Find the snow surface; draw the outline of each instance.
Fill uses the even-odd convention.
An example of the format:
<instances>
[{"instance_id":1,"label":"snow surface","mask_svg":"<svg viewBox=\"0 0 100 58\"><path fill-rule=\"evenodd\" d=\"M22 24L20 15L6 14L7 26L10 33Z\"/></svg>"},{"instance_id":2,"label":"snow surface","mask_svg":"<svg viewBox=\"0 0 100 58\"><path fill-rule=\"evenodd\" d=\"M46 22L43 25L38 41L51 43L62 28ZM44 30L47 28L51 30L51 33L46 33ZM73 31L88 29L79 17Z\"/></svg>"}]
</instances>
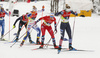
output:
<instances>
[{"instance_id":1,"label":"snow surface","mask_svg":"<svg viewBox=\"0 0 100 58\"><path fill-rule=\"evenodd\" d=\"M8 43L5 41L0 41L0 58L100 58L100 54L99 56L100 50L100 16L96 15L97 14L92 14L92 17L75 17L77 18L71 17L69 21L71 26L71 29L73 29L73 24L75 19L75 26L73 40L73 47L78 48L76 49L88 50L90 51L63 51L59 54L57 54L57 50L49 49L43 50L45 49L41 50L36 50L32 51L31 49L37 48L40 46L33 45L29 45L28 38L26 41L24 46L20 48L19 47L19 46L21 42L19 43L20 42L16 43L11 49L10 46L14 43ZM20 15L27 13L25 12L30 12L32 10L32 6L35 5L36 5L37 8L40 9L42 8L42 5L45 5L45 13L44 11L43 16L46 15L48 15L50 12L50 6L49 2L44 2L46 1L42 2L40 1L36 3L34 2L29 3L29 4L21 2L17 3L15 7L16 8L20 10ZM60 36L60 23L59 23L57 28L58 32L59 33L55 34L56 41L57 45L59 44ZM5 19L5 33L9 31L9 16L6 16ZM11 31L10 34L10 40L14 40L13 39L15 36L12 34L17 33L18 27L18 25L19 21L16 25L16 28ZM10 30L13 26L13 24L17 18L18 17L11 17L10 20L11 24L10 22ZM35 41L36 41L36 34L37 34L35 30L34 29L31 33L32 40ZM47 43L50 38L50 36L47 31L46 34L45 39L45 43ZM63 47L69 48L68 47L68 42L63 42ZM42 14L43 13L39 13L36 19L36 20L41 17L42 17ZM26 29L25 28L21 31L20 36L24 33L25 33ZM6 7L7 3L5 2L0 2L4 4L4 7ZM7 35L3 38L8 39L9 39L9 35ZM58 16L56 17L57 21L58 23L58 21L60 17L61 16ZM41 24L41 23L40 21L38 24L39 28ZM67 34L65 34L65 38L68 38ZM52 24L53 30L54 28L54 24ZM18 41L22 41L23 38L22 38ZM47 47L50 48L54 46L52 46ZM49 43L52 44L52 41Z\"/></svg>"}]
</instances>

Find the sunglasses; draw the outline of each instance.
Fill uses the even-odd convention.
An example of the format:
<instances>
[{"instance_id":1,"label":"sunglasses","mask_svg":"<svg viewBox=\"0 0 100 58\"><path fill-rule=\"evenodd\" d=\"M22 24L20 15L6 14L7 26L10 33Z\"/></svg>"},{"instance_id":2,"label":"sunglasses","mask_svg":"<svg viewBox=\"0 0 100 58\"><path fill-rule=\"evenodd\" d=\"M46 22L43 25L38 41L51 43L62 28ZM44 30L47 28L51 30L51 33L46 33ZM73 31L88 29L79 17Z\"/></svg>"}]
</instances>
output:
<instances>
[{"instance_id":1,"label":"sunglasses","mask_svg":"<svg viewBox=\"0 0 100 58\"><path fill-rule=\"evenodd\" d=\"M67 6L65 7L69 9L70 7L71 6Z\"/></svg>"}]
</instances>

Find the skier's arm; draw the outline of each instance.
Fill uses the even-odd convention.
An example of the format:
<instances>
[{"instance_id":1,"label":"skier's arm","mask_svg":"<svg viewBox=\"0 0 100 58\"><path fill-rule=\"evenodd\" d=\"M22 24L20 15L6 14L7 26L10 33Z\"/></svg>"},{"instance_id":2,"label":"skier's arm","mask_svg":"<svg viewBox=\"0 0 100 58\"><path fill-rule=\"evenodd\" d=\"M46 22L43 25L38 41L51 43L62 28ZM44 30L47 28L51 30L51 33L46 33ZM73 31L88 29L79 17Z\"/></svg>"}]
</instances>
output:
<instances>
[{"instance_id":1,"label":"skier's arm","mask_svg":"<svg viewBox=\"0 0 100 58\"><path fill-rule=\"evenodd\" d=\"M70 12L76 16L79 15L75 12L72 11Z\"/></svg>"},{"instance_id":2,"label":"skier's arm","mask_svg":"<svg viewBox=\"0 0 100 58\"><path fill-rule=\"evenodd\" d=\"M56 13L55 16L57 16L61 14L63 14L62 10L61 12Z\"/></svg>"},{"instance_id":3,"label":"skier's arm","mask_svg":"<svg viewBox=\"0 0 100 58\"><path fill-rule=\"evenodd\" d=\"M45 18L46 17L42 17L38 19L35 23L36 23Z\"/></svg>"},{"instance_id":4,"label":"skier's arm","mask_svg":"<svg viewBox=\"0 0 100 58\"><path fill-rule=\"evenodd\" d=\"M9 15L5 10L5 14L9 16Z\"/></svg>"},{"instance_id":5,"label":"skier's arm","mask_svg":"<svg viewBox=\"0 0 100 58\"><path fill-rule=\"evenodd\" d=\"M26 16L29 17L32 15L32 14L31 13Z\"/></svg>"},{"instance_id":6,"label":"skier's arm","mask_svg":"<svg viewBox=\"0 0 100 58\"><path fill-rule=\"evenodd\" d=\"M37 13L45 11L44 7L45 9L44 5L43 5L41 10L38 10Z\"/></svg>"},{"instance_id":7,"label":"skier's arm","mask_svg":"<svg viewBox=\"0 0 100 58\"><path fill-rule=\"evenodd\" d=\"M3 11L6 15L10 16L9 15L5 10L1 10L2 13Z\"/></svg>"},{"instance_id":8,"label":"skier's arm","mask_svg":"<svg viewBox=\"0 0 100 58\"><path fill-rule=\"evenodd\" d=\"M20 17L15 21L13 25L15 26L17 22L18 21L22 19L22 16Z\"/></svg>"},{"instance_id":9,"label":"skier's arm","mask_svg":"<svg viewBox=\"0 0 100 58\"><path fill-rule=\"evenodd\" d=\"M54 24L56 33L57 31L57 29L56 18L54 18Z\"/></svg>"}]
</instances>

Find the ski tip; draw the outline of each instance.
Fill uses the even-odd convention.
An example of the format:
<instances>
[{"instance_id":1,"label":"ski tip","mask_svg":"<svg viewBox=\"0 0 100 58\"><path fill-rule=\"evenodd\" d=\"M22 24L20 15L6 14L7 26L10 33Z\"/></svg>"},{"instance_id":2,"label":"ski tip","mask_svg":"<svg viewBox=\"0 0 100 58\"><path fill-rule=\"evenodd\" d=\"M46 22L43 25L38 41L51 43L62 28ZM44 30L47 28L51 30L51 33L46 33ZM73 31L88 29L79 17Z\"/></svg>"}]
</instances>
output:
<instances>
[{"instance_id":1,"label":"ski tip","mask_svg":"<svg viewBox=\"0 0 100 58\"><path fill-rule=\"evenodd\" d=\"M61 50L58 50L58 54L59 54Z\"/></svg>"},{"instance_id":2,"label":"ski tip","mask_svg":"<svg viewBox=\"0 0 100 58\"><path fill-rule=\"evenodd\" d=\"M57 53L60 54L60 52Z\"/></svg>"},{"instance_id":3,"label":"ski tip","mask_svg":"<svg viewBox=\"0 0 100 58\"><path fill-rule=\"evenodd\" d=\"M35 49L31 49L33 52L33 50L37 50L37 48Z\"/></svg>"}]
</instances>

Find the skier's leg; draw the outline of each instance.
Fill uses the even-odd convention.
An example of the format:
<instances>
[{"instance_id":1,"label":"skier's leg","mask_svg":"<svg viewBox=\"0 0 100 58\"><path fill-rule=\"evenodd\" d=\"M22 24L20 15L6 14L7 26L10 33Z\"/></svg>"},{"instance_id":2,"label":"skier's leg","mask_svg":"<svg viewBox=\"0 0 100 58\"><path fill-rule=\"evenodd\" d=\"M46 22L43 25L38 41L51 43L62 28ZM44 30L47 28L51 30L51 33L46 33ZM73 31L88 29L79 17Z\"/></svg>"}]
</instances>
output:
<instances>
[{"instance_id":1,"label":"skier's leg","mask_svg":"<svg viewBox=\"0 0 100 58\"><path fill-rule=\"evenodd\" d=\"M69 23L68 22L66 29L69 39L69 50L74 50L76 49L72 47L72 41L71 30Z\"/></svg>"},{"instance_id":2,"label":"skier's leg","mask_svg":"<svg viewBox=\"0 0 100 58\"><path fill-rule=\"evenodd\" d=\"M61 37L59 43L59 49L57 50L61 50L62 46L63 38L64 38L65 28L64 23L61 23L60 27L60 31Z\"/></svg>"},{"instance_id":3,"label":"skier's leg","mask_svg":"<svg viewBox=\"0 0 100 58\"><path fill-rule=\"evenodd\" d=\"M56 41L55 40L54 33L51 26L50 25L47 29L47 30L51 36L53 43L55 48L58 48L58 46L56 46Z\"/></svg>"},{"instance_id":4,"label":"skier's leg","mask_svg":"<svg viewBox=\"0 0 100 58\"><path fill-rule=\"evenodd\" d=\"M2 20L0 20L0 26L2 29ZM1 33L1 37L0 40L2 40L2 31L0 29Z\"/></svg>"},{"instance_id":5,"label":"skier's leg","mask_svg":"<svg viewBox=\"0 0 100 58\"><path fill-rule=\"evenodd\" d=\"M4 31L5 23L3 19L2 24L2 28L1 37L4 35Z\"/></svg>"},{"instance_id":6,"label":"skier's leg","mask_svg":"<svg viewBox=\"0 0 100 58\"><path fill-rule=\"evenodd\" d=\"M31 43L34 43L31 38L30 32L28 37L29 39L30 44ZM24 24L26 29L27 29L27 23Z\"/></svg>"},{"instance_id":7,"label":"skier's leg","mask_svg":"<svg viewBox=\"0 0 100 58\"><path fill-rule=\"evenodd\" d=\"M39 38L40 38L41 31L39 27L37 26L32 28L35 29L37 32L37 37L36 44L40 44Z\"/></svg>"},{"instance_id":8,"label":"skier's leg","mask_svg":"<svg viewBox=\"0 0 100 58\"><path fill-rule=\"evenodd\" d=\"M21 46L22 46L29 35L31 31L31 26L33 26L29 24L27 25L28 27L27 28L27 32L20 45Z\"/></svg>"},{"instance_id":9,"label":"skier's leg","mask_svg":"<svg viewBox=\"0 0 100 58\"><path fill-rule=\"evenodd\" d=\"M30 34L27 30L27 34L26 35L23 39L20 45L21 46L22 46L29 35Z\"/></svg>"},{"instance_id":10,"label":"skier's leg","mask_svg":"<svg viewBox=\"0 0 100 58\"><path fill-rule=\"evenodd\" d=\"M45 33L46 29L42 24L41 28L42 36L41 43L42 41L40 48L43 48L45 37Z\"/></svg>"},{"instance_id":11,"label":"skier's leg","mask_svg":"<svg viewBox=\"0 0 100 58\"><path fill-rule=\"evenodd\" d=\"M17 38L13 41L17 42L20 34L21 29L23 25L22 21L21 23L20 21L19 25L18 29L19 27L16 37Z\"/></svg>"},{"instance_id":12,"label":"skier's leg","mask_svg":"<svg viewBox=\"0 0 100 58\"><path fill-rule=\"evenodd\" d=\"M4 31L5 24L4 20L1 20L2 31L1 34L1 40L4 41L6 40L3 39Z\"/></svg>"}]
</instances>

